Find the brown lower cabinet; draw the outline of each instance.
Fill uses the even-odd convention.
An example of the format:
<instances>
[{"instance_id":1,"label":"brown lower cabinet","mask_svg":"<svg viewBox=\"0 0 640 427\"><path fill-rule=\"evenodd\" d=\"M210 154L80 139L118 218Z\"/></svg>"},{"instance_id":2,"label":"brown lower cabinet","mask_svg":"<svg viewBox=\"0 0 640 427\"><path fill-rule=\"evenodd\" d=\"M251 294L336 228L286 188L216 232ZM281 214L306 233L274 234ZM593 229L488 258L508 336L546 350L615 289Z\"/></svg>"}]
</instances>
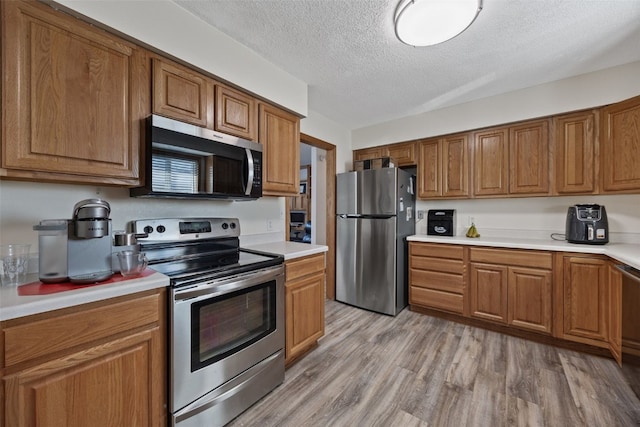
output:
<instances>
[{"instance_id":1,"label":"brown lower cabinet","mask_svg":"<svg viewBox=\"0 0 640 427\"><path fill-rule=\"evenodd\" d=\"M465 268L464 247L459 245L434 244L426 243L410 243L409 248L410 253L409 262L409 300L410 304L429 307L458 314L466 314Z\"/></svg>"},{"instance_id":2,"label":"brown lower cabinet","mask_svg":"<svg viewBox=\"0 0 640 427\"><path fill-rule=\"evenodd\" d=\"M470 312L471 316L541 333L551 334L552 318L552 257L549 252L479 248L470 248Z\"/></svg>"},{"instance_id":3,"label":"brown lower cabinet","mask_svg":"<svg viewBox=\"0 0 640 427\"><path fill-rule=\"evenodd\" d=\"M166 374L166 294L164 288L137 294L26 317L0 322L2 349L0 369L2 406L0 426L7 427L19 426L80 427L104 425L117 426L166 426L167 397Z\"/></svg>"},{"instance_id":4,"label":"brown lower cabinet","mask_svg":"<svg viewBox=\"0 0 640 427\"><path fill-rule=\"evenodd\" d=\"M561 298L556 297L563 303L557 308L558 336L563 339L578 342L609 349L619 363L621 359L622 323L622 278L620 273L614 268L614 264L605 256L573 254L562 256L562 270L563 284L561 292Z\"/></svg>"},{"instance_id":5,"label":"brown lower cabinet","mask_svg":"<svg viewBox=\"0 0 640 427\"><path fill-rule=\"evenodd\" d=\"M622 303L622 344L625 352L636 355L640 357L640 311L638 308L638 301L640 301L640 286L634 281L624 276L622 284L622 292L624 296Z\"/></svg>"},{"instance_id":6,"label":"brown lower cabinet","mask_svg":"<svg viewBox=\"0 0 640 427\"><path fill-rule=\"evenodd\" d=\"M322 253L285 261L285 300L286 333L285 348L285 364L288 365L297 360L318 344L317 340L324 335L325 263L325 255Z\"/></svg>"},{"instance_id":7,"label":"brown lower cabinet","mask_svg":"<svg viewBox=\"0 0 640 427\"><path fill-rule=\"evenodd\" d=\"M420 242L409 242L409 303L412 309L435 314L441 312L448 318L487 327L494 325L503 331L528 336L547 336L546 341L558 343L568 341L608 349L620 364L623 344L622 279L614 264L607 256L520 249L509 249ZM624 349L640 349L640 331L626 327ZM626 310L625 324L635 313L631 310Z\"/></svg>"}]
</instances>

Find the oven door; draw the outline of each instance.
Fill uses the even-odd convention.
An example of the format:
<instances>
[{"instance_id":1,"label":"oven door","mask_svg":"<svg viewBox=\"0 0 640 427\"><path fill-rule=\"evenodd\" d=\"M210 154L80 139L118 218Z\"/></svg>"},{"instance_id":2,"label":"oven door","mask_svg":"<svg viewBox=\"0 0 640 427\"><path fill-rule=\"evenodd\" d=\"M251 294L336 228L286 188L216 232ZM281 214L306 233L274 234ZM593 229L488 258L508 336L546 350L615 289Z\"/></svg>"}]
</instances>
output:
<instances>
[{"instance_id":1,"label":"oven door","mask_svg":"<svg viewBox=\"0 0 640 427\"><path fill-rule=\"evenodd\" d=\"M201 283L191 286L172 289L171 326L170 332L171 352L171 412L174 413L231 380L284 348L284 267L280 265L234 276ZM282 356L280 363L284 373L284 360Z\"/></svg>"}]
</instances>

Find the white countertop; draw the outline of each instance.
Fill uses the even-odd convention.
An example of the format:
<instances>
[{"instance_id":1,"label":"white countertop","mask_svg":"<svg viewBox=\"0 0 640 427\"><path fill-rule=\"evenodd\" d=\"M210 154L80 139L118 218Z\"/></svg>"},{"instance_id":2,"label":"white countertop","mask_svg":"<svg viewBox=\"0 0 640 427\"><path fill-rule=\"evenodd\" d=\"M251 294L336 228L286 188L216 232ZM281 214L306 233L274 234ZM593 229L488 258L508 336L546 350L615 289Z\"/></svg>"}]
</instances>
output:
<instances>
[{"instance_id":1,"label":"white countertop","mask_svg":"<svg viewBox=\"0 0 640 427\"><path fill-rule=\"evenodd\" d=\"M490 237L468 238L465 236L455 236L451 237L441 236L419 235L414 235L407 238L408 241L456 244L478 246L484 246L508 248L556 251L580 253L602 254L635 268L640 269L640 245L627 243L610 243L603 245L573 244L563 240L514 237Z\"/></svg>"},{"instance_id":2,"label":"white countertop","mask_svg":"<svg viewBox=\"0 0 640 427\"><path fill-rule=\"evenodd\" d=\"M0 321L41 313L121 296L158 288L169 286L169 278L161 273L154 272L147 276L109 283L97 284L91 286L44 295L19 295L19 286L13 287L0 286ZM38 281L37 274L28 276L27 284Z\"/></svg>"},{"instance_id":3,"label":"white countertop","mask_svg":"<svg viewBox=\"0 0 640 427\"><path fill-rule=\"evenodd\" d=\"M19 287L0 287L0 321L36 314L126 295L148 290L169 286L169 277L153 271L149 276L109 283L98 284L60 292L41 295L24 295L24 289L20 292ZM327 246L284 241L277 241L243 246L244 248L281 255L287 260L329 251ZM38 281L37 274L33 274L27 277L25 286ZM45 287L49 285L40 285Z\"/></svg>"},{"instance_id":4,"label":"white countertop","mask_svg":"<svg viewBox=\"0 0 640 427\"><path fill-rule=\"evenodd\" d=\"M284 256L285 261L288 260L315 254L322 253L328 251L328 247L324 245L318 245L287 241L279 241L275 242L261 243L242 246L243 248L253 250L271 253Z\"/></svg>"}]
</instances>

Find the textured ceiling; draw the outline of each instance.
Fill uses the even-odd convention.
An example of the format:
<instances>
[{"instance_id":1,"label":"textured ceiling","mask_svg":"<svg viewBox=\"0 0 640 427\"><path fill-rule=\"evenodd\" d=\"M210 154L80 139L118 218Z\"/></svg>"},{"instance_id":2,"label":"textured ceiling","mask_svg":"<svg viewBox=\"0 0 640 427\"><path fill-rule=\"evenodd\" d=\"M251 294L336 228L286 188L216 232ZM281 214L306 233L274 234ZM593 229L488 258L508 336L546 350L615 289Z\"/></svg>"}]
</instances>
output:
<instances>
[{"instance_id":1,"label":"textured ceiling","mask_svg":"<svg viewBox=\"0 0 640 427\"><path fill-rule=\"evenodd\" d=\"M309 85L309 108L349 128L354 129L569 77L640 60L640 0L484 0L483 10L469 29L460 36L436 46L419 48L407 46L396 39L393 28L393 14L399 0L172 0L177 4L249 48L270 62Z\"/></svg>"}]
</instances>

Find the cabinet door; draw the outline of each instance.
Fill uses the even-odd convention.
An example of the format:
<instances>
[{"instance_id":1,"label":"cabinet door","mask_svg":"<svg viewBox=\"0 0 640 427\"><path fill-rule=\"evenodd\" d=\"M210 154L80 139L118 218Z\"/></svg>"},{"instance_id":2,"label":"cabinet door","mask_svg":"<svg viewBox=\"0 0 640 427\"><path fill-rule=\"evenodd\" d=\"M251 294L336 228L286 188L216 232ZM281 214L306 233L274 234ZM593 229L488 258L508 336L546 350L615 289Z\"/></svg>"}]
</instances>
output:
<instances>
[{"instance_id":1,"label":"cabinet door","mask_svg":"<svg viewBox=\"0 0 640 427\"><path fill-rule=\"evenodd\" d=\"M622 277L622 293L624 297L621 304L622 320L622 335L624 350L635 355L640 356L640 310L638 310L638 301L640 301L640 286L634 281L626 277Z\"/></svg>"},{"instance_id":2,"label":"cabinet door","mask_svg":"<svg viewBox=\"0 0 640 427\"><path fill-rule=\"evenodd\" d=\"M591 340L606 342L608 338L607 324L609 315L608 308L608 296L607 281L608 277L607 260L577 257L564 257L564 282L563 286L564 294L564 338L594 344Z\"/></svg>"},{"instance_id":3,"label":"cabinet door","mask_svg":"<svg viewBox=\"0 0 640 427\"><path fill-rule=\"evenodd\" d=\"M212 81L204 76L180 65L158 58L153 58L153 113L203 127L212 127L213 105L213 97L209 95L213 87Z\"/></svg>"},{"instance_id":4,"label":"cabinet door","mask_svg":"<svg viewBox=\"0 0 640 427\"><path fill-rule=\"evenodd\" d=\"M383 152L382 147L374 147L371 148L356 150L353 153L353 160L355 161L366 160L383 157Z\"/></svg>"},{"instance_id":5,"label":"cabinet door","mask_svg":"<svg viewBox=\"0 0 640 427\"><path fill-rule=\"evenodd\" d=\"M509 267L508 292L508 321L509 325L542 333L551 334L552 316L552 290L551 271L538 269L514 267Z\"/></svg>"},{"instance_id":6,"label":"cabinet door","mask_svg":"<svg viewBox=\"0 0 640 427\"><path fill-rule=\"evenodd\" d=\"M43 363L4 378L6 420L7 426L83 427L104 425L124 427L162 425L158 417L156 399L163 399L151 373L150 367L157 351L160 334L156 328L119 339Z\"/></svg>"},{"instance_id":7,"label":"cabinet door","mask_svg":"<svg viewBox=\"0 0 640 427\"><path fill-rule=\"evenodd\" d=\"M622 359L622 273L617 269L613 263L609 262L609 291L608 295L609 305L608 331L609 341L609 349L620 366Z\"/></svg>"},{"instance_id":8,"label":"cabinet door","mask_svg":"<svg viewBox=\"0 0 640 427\"><path fill-rule=\"evenodd\" d=\"M412 166L416 165L416 141L394 144L387 146L387 155L391 157L395 162L395 167Z\"/></svg>"},{"instance_id":9,"label":"cabinet door","mask_svg":"<svg viewBox=\"0 0 640 427\"><path fill-rule=\"evenodd\" d=\"M596 189L595 184L595 137L596 133L594 129L595 123L595 115L593 111L554 117L554 150L554 184L556 193L563 194L593 193Z\"/></svg>"},{"instance_id":10,"label":"cabinet door","mask_svg":"<svg viewBox=\"0 0 640 427\"><path fill-rule=\"evenodd\" d=\"M324 335L324 287L325 275L323 271L309 275L286 284L286 336L285 357L286 361L290 361L304 352L315 344L319 338Z\"/></svg>"},{"instance_id":11,"label":"cabinet door","mask_svg":"<svg viewBox=\"0 0 640 427\"><path fill-rule=\"evenodd\" d=\"M512 127L509 130L509 194L542 194L549 193L549 178L548 174L549 152L548 120L543 120Z\"/></svg>"},{"instance_id":12,"label":"cabinet door","mask_svg":"<svg viewBox=\"0 0 640 427\"><path fill-rule=\"evenodd\" d=\"M259 142L263 144L263 194L271 196L297 196L299 192L299 163L300 153L299 120L296 116L262 102L259 106L260 124Z\"/></svg>"},{"instance_id":13,"label":"cabinet door","mask_svg":"<svg viewBox=\"0 0 640 427\"><path fill-rule=\"evenodd\" d=\"M470 316L507 324L508 276L508 268L505 266L475 263L470 263Z\"/></svg>"},{"instance_id":14,"label":"cabinet door","mask_svg":"<svg viewBox=\"0 0 640 427\"><path fill-rule=\"evenodd\" d=\"M469 137L466 133L462 135L456 135L443 138L440 142L442 146L442 195L445 197L461 197L469 195L469 157L468 153L469 147Z\"/></svg>"},{"instance_id":15,"label":"cabinet door","mask_svg":"<svg viewBox=\"0 0 640 427\"><path fill-rule=\"evenodd\" d=\"M253 141L257 141L257 128L258 118L257 103L256 99L246 94L231 88L220 85L215 85L215 130L233 135Z\"/></svg>"},{"instance_id":16,"label":"cabinet door","mask_svg":"<svg viewBox=\"0 0 640 427\"><path fill-rule=\"evenodd\" d=\"M419 142L418 148L419 152L419 170L417 174L418 182L418 198L427 198L440 197L442 194L442 181L441 177L442 165L439 139L431 139Z\"/></svg>"},{"instance_id":17,"label":"cabinet door","mask_svg":"<svg viewBox=\"0 0 640 427\"><path fill-rule=\"evenodd\" d=\"M477 196L500 195L506 195L508 192L509 153L508 138L509 137L508 128L499 128L475 133L474 138L474 194Z\"/></svg>"},{"instance_id":18,"label":"cabinet door","mask_svg":"<svg viewBox=\"0 0 640 427\"><path fill-rule=\"evenodd\" d=\"M7 169L7 176L27 179L131 185L140 185L139 159L141 124L149 111L148 68L145 61L146 53L134 45L40 3L11 1L3 3L2 73L3 77L2 167Z\"/></svg>"},{"instance_id":19,"label":"cabinet door","mask_svg":"<svg viewBox=\"0 0 640 427\"><path fill-rule=\"evenodd\" d=\"M640 190L640 96L625 101L605 107L602 111L602 128L601 147L603 190L607 192L620 192L636 190Z\"/></svg>"}]
</instances>

